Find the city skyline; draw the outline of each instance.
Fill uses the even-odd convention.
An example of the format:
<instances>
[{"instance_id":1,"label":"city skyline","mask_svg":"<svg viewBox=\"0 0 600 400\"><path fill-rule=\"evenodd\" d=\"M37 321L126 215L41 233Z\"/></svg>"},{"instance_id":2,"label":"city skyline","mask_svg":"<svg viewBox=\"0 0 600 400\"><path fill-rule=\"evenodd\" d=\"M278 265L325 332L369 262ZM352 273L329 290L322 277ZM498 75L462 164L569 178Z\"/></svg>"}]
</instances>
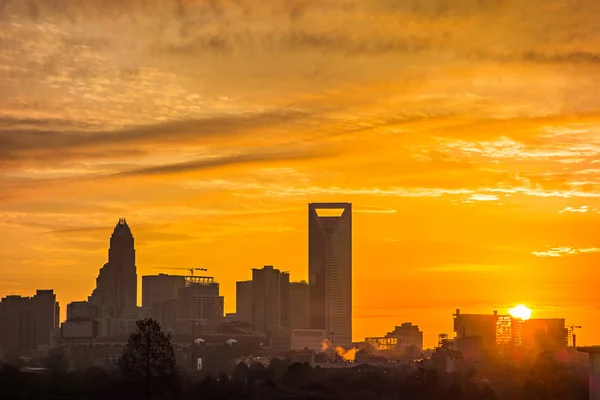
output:
<instances>
[{"instance_id":1,"label":"city skyline","mask_svg":"<svg viewBox=\"0 0 600 400\"><path fill-rule=\"evenodd\" d=\"M295 310L293 308L288 311L292 314L287 314L282 307L281 299L279 296L276 303L259 306L267 311L257 311L255 302L257 294L255 285L251 284L257 279L262 280L274 273L277 276L281 275L287 277L280 284L278 277L276 287L283 285L281 291L285 287L288 292L291 290L291 284L306 284L309 282L303 281L292 282L288 271L281 272L269 265L260 268L251 268L252 275L253 279L249 281L236 281L236 294L234 303L235 307L231 310L223 307L224 297L215 297L219 295L219 283L213 280L213 277L195 276L196 282L205 281L207 283L196 288L194 284L183 291L179 291L186 287L185 282L189 279L194 280L193 271L198 269L206 271L208 269L193 267L189 268L171 267L165 267L164 270L188 270L191 275L182 275L161 273L150 275L141 275L137 276L137 280L141 282L140 288L146 287L146 291L141 290L137 291L138 301L133 308L129 305L119 313L118 300L124 300L129 289L124 286L120 294L116 292L120 279L113 279L115 283L115 288L108 286L107 273L112 272L112 278L118 278L120 277L113 268L132 266L135 274L135 252L133 235L129 226L124 218L119 218L118 222L115 227L110 237L108 253L109 255L109 261L100 269L100 273L97 279L97 286L88 300L77 299L68 303L64 309L68 316L70 308L79 310L71 313L73 318L81 317L97 319L99 321L115 318L118 320L122 318L130 319L127 323L119 322L123 326L116 329L122 333L126 331L136 317L137 316L155 312L156 309L159 313L158 320L161 321L165 315L165 308L175 307L173 302L177 299L183 303L183 311L186 316L178 326L180 333L187 332L190 328L189 321L198 321L203 320L207 317L195 313L201 313L208 309L209 314L219 309L218 313L223 319L228 312L238 312L238 307L240 307L240 303L237 296L240 292L240 285L251 285L244 292L249 290L250 298L241 301L245 301L249 300L250 306L250 311L249 321L242 318L237 320L251 324L250 326L258 324L258 332L267 333L278 326L281 329L289 325L289 321L285 322L281 318L291 318ZM322 233L308 237L309 241L314 240L318 245L316 246L317 250L313 256L319 258L319 250L323 250L323 244L334 261L340 250L331 253L334 243L331 243L327 246L328 241L334 239L335 235L331 236L329 240L323 241L325 238L322 234L328 232L330 236L337 230L341 229L342 233L352 230L351 217L351 213L352 207L351 203L309 203L308 207L309 223L309 232L311 231L310 226ZM456 332L456 324L452 329L443 331L427 332L424 336L430 336L429 340L423 342L427 346L433 347L438 344L439 334L446 334ZM329 332L329 338L335 329L330 329L332 325L326 325L327 329L310 325L315 321L310 319L311 313L310 301L308 301L308 323L306 327L316 331L320 329L324 332ZM264 322L258 322L257 318L263 319L259 315L265 312L271 315L275 310L282 315L268 318L276 318L276 323L272 326ZM486 310L481 315L488 319L493 318L499 314L495 306L492 315L486 311L492 311L488 308L476 308L473 310ZM347 248L345 240L350 239L351 244L351 233L348 237L340 236L341 241L335 245L343 247L341 249ZM371 340L367 335L360 337L353 336L352 341L360 342L364 339ZM331 264L331 261L327 261L321 267L325 266L329 262L329 268L333 267L337 269L340 265L335 263ZM526 308L523 304L513 309L506 309L507 313L511 313L517 309ZM164 305L160 305L159 309L153 307L156 301L161 302L168 301ZM65 322L67 318L57 316L57 321ZM351 344L342 341L343 347L350 348ZM410 316L411 321L418 321L418 316ZM344 332L343 327L336 325L338 332ZM108 331L110 324L104 326L104 335ZM310 261L307 266L309 273L309 281L311 274ZM217 302L219 298L221 305L214 305L215 298ZM47 291L47 289L37 289L37 293ZM146 299L148 303L145 307L143 301L138 299ZM91 307L95 308L92 312L95 316L91 317L90 313ZM172 329L169 322L165 329ZM290 306L289 301L292 299L288 297L287 306ZM212 293L212 287L216 288L216 292ZM396 323L404 317L399 317L398 321L391 321ZM562 324L566 330L564 318ZM202 300L207 293L209 297ZM403 326L411 324L402 322ZM420 332L422 341L424 333ZM531 310L527 310L530 317L531 315ZM324 217L324 222L318 221ZM207 321L213 318L209 315ZM350 322L350 331L352 328L352 322ZM60 298L57 293L55 298ZM59 302L56 303L57 311ZM210 303L205 303L207 299ZM176 323L174 319L171 323ZM434 335L437 340L433 340ZM496 323L492 324L495 328ZM343 333L339 336L344 337ZM313 270L317 272L318 268ZM193 297L198 295L202 297ZM248 304L242 304L243 307ZM176 318L173 316L167 318ZM196 295L191 294L197 292ZM257 295L261 297L265 295ZM112 259L113 264L110 263ZM104 276L102 272L104 269Z\"/></svg>"},{"instance_id":2,"label":"city skyline","mask_svg":"<svg viewBox=\"0 0 600 400\"><path fill-rule=\"evenodd\" d=\"M29 295L51 285L62 304L88 297L105 256L108 228L124 215L135 229L138 280L162 267L205 267L221 282L227 312L235 305L235 281L251 268L271 265L290 272L295 280L307 280L306 204L320 201L353 202L353 330L355 337L376 336L403 321L417 322L430 346L437 332L452 331L446 316L457 307L479 313L526 303L539 316L563 315L582 328L578 335L582 344L596 344L600 331L595 283L600 279L600 242L596 233L600 224L600 133L598 1L532 0L526 2L491 0L367 0L211 1L137 0L123 1L0 1L0 251L0 297L10 293Z\"/></svg>"}]
</instances>

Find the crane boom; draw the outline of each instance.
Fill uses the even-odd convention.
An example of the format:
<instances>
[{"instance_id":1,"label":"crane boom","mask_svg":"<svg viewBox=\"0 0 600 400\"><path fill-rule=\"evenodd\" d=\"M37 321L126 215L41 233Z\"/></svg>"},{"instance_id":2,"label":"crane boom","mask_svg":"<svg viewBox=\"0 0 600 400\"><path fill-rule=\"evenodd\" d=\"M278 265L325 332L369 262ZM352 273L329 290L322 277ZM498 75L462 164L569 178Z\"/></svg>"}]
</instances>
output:
<instances>
[{"instance_id":1,"label":"crane boom","mask_svg":"<svg viewBox=\"0 0 600 400\"><path fill-rule=\"evenodd\" d=\"M189 268L171 267L156 267L156 269L160 269L179 270L184 270L189 271L191 276L193 276L194 275L194 271L207 271L207 269L205 268Z\"/></svg>"}]
</instances>

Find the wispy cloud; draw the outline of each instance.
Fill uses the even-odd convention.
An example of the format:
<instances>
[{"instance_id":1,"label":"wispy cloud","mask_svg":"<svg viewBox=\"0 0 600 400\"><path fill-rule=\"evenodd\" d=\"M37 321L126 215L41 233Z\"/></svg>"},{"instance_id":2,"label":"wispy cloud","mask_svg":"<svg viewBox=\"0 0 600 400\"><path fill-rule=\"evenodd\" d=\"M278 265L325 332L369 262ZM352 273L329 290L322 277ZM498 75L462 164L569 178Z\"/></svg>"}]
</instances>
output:
<instances>
[{"instance_id":1,"label":"wispy cloud","mask_svg":"<svg viewBox=\"0 0 600 400\"><path fill-rule=\"evenodd\" d=\"M589 209L587 205L585 205L578 208L571 207L569 206L559 211L559 213L587 213Z\"/></svg>"},{"instance_id":2,"label":"wispy cloud","mask_svg":"<svg viewBox=\"0 0 600 400\"><path fill-rule=\"evenodd\" d=\"M474 194L470 196L468 200L473 201L495 201L499 200L497 195L487 194Z\"/></svg>"},{"instance_id":3,"label":"wispy cloud","mask_svg":"<svg viewBox=\"0 0 600 400\"><path fill-rule=\"evenodd\" d=\"M593 247L589 248L581 248L581 249L570 247L555 247L557 248L552 248L546 251L535 251L530 254L539 257L559 257L572 256L580 254L600 252L600 248Z\"/></svg>"}]
</instances>

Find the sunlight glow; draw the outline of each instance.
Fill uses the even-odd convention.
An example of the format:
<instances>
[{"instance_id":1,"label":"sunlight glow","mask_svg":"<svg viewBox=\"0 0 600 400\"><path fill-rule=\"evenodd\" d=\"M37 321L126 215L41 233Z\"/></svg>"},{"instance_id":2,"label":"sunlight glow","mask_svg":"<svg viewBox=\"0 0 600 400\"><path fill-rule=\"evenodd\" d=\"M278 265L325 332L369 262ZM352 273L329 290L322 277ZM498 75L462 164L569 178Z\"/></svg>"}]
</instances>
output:
<instances>
[{"instance_id":1,"label":"sunlight glow","mask_svg":"<svg viewBox=\"0 0 600 400\"><path fill-rule=\"evenodd\" d=\"M530 319L532 314L532 310L521 304L509 310L510 315L515 318L520 319L524 321Z\"/></svg>"}]
</instances>

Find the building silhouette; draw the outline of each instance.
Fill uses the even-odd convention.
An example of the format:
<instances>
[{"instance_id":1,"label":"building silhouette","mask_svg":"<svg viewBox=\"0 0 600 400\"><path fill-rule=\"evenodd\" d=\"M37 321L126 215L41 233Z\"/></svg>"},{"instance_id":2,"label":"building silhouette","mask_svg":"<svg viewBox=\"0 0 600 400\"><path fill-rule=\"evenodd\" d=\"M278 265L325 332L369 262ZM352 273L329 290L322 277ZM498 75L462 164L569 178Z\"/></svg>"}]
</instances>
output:
<instances>
[{"instance_id":1,"label":"building silhouette","mask_svg":"<svg viewBox=\"0 0 600 400\"><path fill-rule=\"evenodd\" d=\"M236 282L236 318L238 321L253 325L253 302L252 281L251 280L247 281L240 281Z\"/></svg>"},{"instance_id":2,"label":"building silhouette","mask_svg":"<svg viewBox=\"0 0 600 400\"><path fill-rule=\"evenodd\" d=\"M178 295L178 291L186 286L185 277L180 275L159 274L159 275L142 276L142 307L147 308L151 308L154 303L158 303L170 300L176 300Z\"/></svg>"},{"instance_id":3,"label":"building silhouette","mask_svg":"<svg viewBox=\"0 0 600 400\"><path fill-rule=\"evenodd\" d=\"M567 347L568 339L568 330L565 325L565 319L531 319L523 320L507 315L501 315L496 311L491 314L464 314L458 308L454 314L455 348L462 353L465 359L481 360L486 351L495 350L507 346L511 347L515 346L536 354L546 351L556 351Z\"/></svg>"},{"instance_id":4,"label":"building silhouette","mask_svg":"<svg viewBox=\"0 0 600 400\"><path fill-rule=\"evenodd\" d=\"M219 294L219 284L211 277L188 277L189 280L184 288L178 290L177 302L175 304L177 314L175 329L177 333L192 333L192 324L195 324L195 333L204 333L214 330L221 321L224 315L224 297ZM169 300L167 307L172 304Z\"/></svg>"},{"instance_id":5,"label":"building silhouette","mask_svg":"<svg viewBox=\"0 0 600 400\"><path fill-rule=\"evenodd\" d=\"M289 273L283 272L270 266L265 266L261 269L252 269L252 291L253 325L255 331L266 334L272 331L289 327L290 319L290 303L289 280Z\"/></svg>"},{"instance_id":6,"label":"building silhouette","mask_svg":"<svg viewBox=\"0 0 600 400\"><path fill-rule=\"evenodd\" d=\"M310 301L310 329L322 329L334 335L335 344L348 347L352 344L352 210L351 203L309 203L308 208L309 285Z\"/></svg>"},{"instance_id":7,"label":"building silhouette","mask_svg":"<svg viewBox=\"0 0 600 400\"><path fill-rule=\"evenodd\" d=\"M137 277L135 259L134 237L124 218L119 220L111 236L107 262L100 270L95 288L88 301L99 306L101 317L120 318L136 308L137 294Z\"/></svg>"},{"instance_id":8,"label":"building silhouette","mask_svg":"<svg viewBox=\"0 0 600 400\"><path fill-rule=\"evenodd\" d=\"M67 305L67 321L76 319L80 318L84 318L88 319L95 320L99 317L98 312L98 308L97 306L86 301L75 301L77 302L72 302Z\"/></svg>"},{"instance_id":9,"label":"building silhouette","mask_svg":"<svg viewBox=\"0 0 600 400\"><path fill-rule=\"evenodd\" d=\"M52 332L59 324L60 309L53 290L37 290L35 295L31 297L24 297L17 295L11 295L0 300L0 347L6 350L5 354L18 355L27 355L38 350L44 345L50 346Z\"/></svg>"},{"instance_id":10,"label":"building silhouette","mask_svg":"<svg viewBox=\"0 0 600 400\"><path fill-rule=\"evenodd\" d=\"M290 296L290 328L295 329L308 329L310 325L309 289L309 285L305 280L300 282L290 282L289 286Z\"/></svg>"},{"instance_id":11,"label":"building silhouette","mask_svg":"<svg viewBox=\"0 0 600 400\"><path fill-rule=\"evenodd\" d=\"M416 356L416 353L423 350L423 333L418 326L408 322L402 324L399 326L395 326L395 328L392 332L388 332L384 337L370 337L365 339L365 342L373 346L376 350L396 352L405 352L411 350L415 352L412 355Z\"/></svg>"}]
</instances>

